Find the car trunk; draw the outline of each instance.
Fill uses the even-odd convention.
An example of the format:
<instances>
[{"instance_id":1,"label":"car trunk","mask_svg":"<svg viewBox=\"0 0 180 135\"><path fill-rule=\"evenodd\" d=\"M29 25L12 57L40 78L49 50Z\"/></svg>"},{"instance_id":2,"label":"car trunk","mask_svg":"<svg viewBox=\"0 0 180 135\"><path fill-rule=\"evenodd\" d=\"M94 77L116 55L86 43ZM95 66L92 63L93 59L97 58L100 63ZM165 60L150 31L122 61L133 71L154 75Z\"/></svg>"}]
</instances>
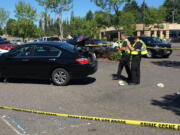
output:
<instances>
[{"instance_id":1,"label":"car trunk","mask_svg":"<svg viewBox=\"0 0 180 135\"><path fill-rule=\"evenodd\" d=\"M85 58L87 58L90 64L95 62L96 61L96 57L94 53L91 52L86 49L78 49L78 53L80 57Z\"/></svg>"}]
</instances>

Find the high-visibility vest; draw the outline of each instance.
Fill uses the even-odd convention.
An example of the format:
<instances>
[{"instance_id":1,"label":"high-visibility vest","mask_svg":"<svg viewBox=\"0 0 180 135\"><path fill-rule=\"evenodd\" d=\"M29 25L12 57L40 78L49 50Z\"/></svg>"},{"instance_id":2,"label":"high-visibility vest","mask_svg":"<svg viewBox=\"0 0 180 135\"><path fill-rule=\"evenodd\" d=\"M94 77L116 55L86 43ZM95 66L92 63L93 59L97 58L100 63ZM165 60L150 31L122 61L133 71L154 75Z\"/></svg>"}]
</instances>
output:
<instances>
[{"instance_id":1,"label":"high-visibility vest","mask_svg":"<svg viewBox=\"0 0 180 135\"><path fill-rule=\"evenodd\" d=\"M146 55L148 53L147 50L146 44L141 40L136 42L135 42L133 46L134 48L135 46L139 41L142 45L141 49L137 49L133 51L131 51L132 56L133 55L137 55L141 54L142 55Z\"/></svg>"},{"instance_id":2,"label":"high-visibility vest","mask_svg":"<svg viewBox=\"0 0 180 135\"><path fill-rule=\"evenodd\" d=\"M119 44L119 48L123 48L124 41L125 42L127 42L127 44L131 44L130 43L128 39L124 39L126 40L123 40L123 42ZM129 46L124 47L126 48L125 53L126 53L130 54L131 52L128 47Z\"/></svg>"}]
</instances>

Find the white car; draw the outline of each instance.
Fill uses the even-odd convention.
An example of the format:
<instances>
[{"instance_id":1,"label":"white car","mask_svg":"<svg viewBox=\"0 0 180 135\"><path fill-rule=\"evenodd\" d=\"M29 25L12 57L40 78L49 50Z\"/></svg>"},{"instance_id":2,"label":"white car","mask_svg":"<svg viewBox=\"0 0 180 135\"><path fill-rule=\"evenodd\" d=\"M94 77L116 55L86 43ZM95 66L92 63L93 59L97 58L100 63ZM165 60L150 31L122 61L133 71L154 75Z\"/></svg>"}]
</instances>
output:
<instances>
[{"instance_id":1,"label":"white car","mask_svg":"<svg viewBox=\"0 0 180 135\"><path fill-rule=\"evenodd\" d=\"M8 50L0 49L0 55L4 54L5 53L10 52Z\"/></svg>"},{"instance_id":2,"label":"white car","mask_svg":"<svg viewBox=\"0 0 180 135\"><path fill-rule=\"evenodd\" d=\"M24 43L20 40L12 40L12 42L10 43L18 45L22 45Z\"/></svg>"}]
</instances>

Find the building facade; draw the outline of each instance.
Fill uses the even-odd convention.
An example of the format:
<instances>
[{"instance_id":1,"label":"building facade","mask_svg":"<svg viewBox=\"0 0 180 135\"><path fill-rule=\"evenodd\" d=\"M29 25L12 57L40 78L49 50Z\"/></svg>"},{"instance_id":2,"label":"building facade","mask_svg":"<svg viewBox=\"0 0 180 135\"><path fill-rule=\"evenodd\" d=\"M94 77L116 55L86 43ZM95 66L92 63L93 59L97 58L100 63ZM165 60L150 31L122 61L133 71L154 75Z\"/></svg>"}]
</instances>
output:
<instances>
[{"instance_id":1,"label":"building facade","mask_svg":"<svg viewBox=\"0 0 180 135\"><path fill-rule=\"evenodd\" d=\"M180 36L180 24L173 24L167 23L163 23L161 24L157 24L145 26L144 24L137 24L136 27L136 35L139 36L144 36L142 35L146 36L159 37L157 38L164 39L175 38L179 36Z\"/></svg>"},{"instance_id":2,"label":"building facade","mask_svg":"<svg viewBox=\"0 0 180 135\"><path fill-rule=\"evenodd\" d=\"M180 36L180 24L173 24L167 23L164 23L160 24L148 25L140 24L136 24L136 30L134 34L134 35L139 36L148 36L157 37L163 39L176 38ZM123 28L121 28L118 30L114 27L105 27L107 28L103 28L100 30L99 39L105 39L103 40L113 41L118 40L123 30Z\"/></svg>"}]
</instances>

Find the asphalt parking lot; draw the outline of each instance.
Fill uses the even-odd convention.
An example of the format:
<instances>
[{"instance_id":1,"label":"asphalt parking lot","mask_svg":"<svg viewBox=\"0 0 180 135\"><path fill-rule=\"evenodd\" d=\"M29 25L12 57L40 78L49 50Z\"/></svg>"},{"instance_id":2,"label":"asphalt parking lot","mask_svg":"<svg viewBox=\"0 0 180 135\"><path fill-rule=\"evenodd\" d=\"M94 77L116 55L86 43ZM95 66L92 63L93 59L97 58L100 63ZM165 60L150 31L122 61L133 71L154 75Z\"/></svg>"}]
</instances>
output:
<instances>
[{"instance_id":1,"label":"asphalt parking lot","mask_svg":"<svg viewBox=\"0 0 180 135\"><path fill-rule=\"evenodd\" d=\"M49 81L29 80L11 80L7 83L0 83L0 105L4 105L22 108L34 109L38 110L62 113L93 116L119 118L134 120L152 121L174 123L180 123L180 95L175 93L180 92L180 51L174 51L172 56L168 59L161 59L157 58L153 59L143 59L141 67L142 71L141 80L141 85L137 86L118 86L118 81L112 80L112 74L116 73L118 62L107 62L99 61L99 69L97 73L84 80L72 81L69 86L63 87L59 87L52 85ZM179 135L180 133L176 131L163 130L125 125L84 120L72 119L50 116L3 110L0 110L0 135L20 135L24 134L31 135L89 135L154 135ZM164 83L165 87L161 88L157 87L157 83ZM180 47L180 44L174 44L174 47Z\"/></svg>"}]
</instances>

